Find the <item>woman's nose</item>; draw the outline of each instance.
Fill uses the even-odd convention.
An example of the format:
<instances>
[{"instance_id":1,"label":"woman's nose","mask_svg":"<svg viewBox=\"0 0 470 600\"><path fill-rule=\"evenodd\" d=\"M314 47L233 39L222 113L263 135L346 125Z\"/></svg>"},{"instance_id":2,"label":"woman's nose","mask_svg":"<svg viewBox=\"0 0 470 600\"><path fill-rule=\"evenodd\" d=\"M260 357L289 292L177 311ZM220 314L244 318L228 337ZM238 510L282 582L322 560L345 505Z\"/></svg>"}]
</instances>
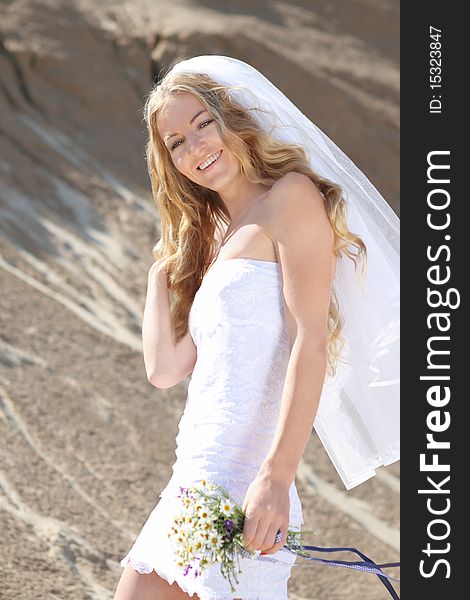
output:
<instances>
[{"instance_id":1,"label":"woman's nose","mask_svg":"<svg viewBox=\"0 0 470 600\"><path fill-rule=\"evenodd\" d=\"M192 133L188 138L188 144L190 152L194 154L197 154L201 152L205 145L205 144L204 140L196 133Z\"/></svg>"}]
</instances>

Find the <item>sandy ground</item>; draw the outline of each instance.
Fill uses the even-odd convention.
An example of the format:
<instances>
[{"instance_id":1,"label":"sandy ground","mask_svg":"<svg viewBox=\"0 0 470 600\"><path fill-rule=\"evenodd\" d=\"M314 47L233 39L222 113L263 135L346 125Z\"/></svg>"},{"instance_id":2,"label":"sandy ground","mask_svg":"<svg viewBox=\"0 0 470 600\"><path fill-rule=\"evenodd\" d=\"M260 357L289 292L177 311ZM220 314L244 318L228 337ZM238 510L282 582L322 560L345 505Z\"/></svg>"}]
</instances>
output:
<instances>
[{"instance_id":1,"label":"sandy ground","mask_svg":"<svg viewBox=\"0 0 470 600\"><path fill-rule=\"evenodd\" d=\"M3 2L0 29L0 304L0 529L0 597L10 600L71 599L111 599L121 571L118 562L131 545L171 474L178 421L183 411L187 381L169 390L156 390L146 380L142 357L140 329L151 247L158 238L158 218L152 204L143 153L145 138L141 109L153 77L173 59L211 51L249 60L266 74L354 159L398 212L399 106L398 3L392 0L231 2L135 1L97 3L90 1ZM314 434L296 475L306 523L323 545L355 545L380 562L399 559L399 463L378 471L378 476L347 493ZM377 600L389 597L381 584L371 575L308 565L296 568L289 583L290 599Z\"/></svg>"}]
</instances>

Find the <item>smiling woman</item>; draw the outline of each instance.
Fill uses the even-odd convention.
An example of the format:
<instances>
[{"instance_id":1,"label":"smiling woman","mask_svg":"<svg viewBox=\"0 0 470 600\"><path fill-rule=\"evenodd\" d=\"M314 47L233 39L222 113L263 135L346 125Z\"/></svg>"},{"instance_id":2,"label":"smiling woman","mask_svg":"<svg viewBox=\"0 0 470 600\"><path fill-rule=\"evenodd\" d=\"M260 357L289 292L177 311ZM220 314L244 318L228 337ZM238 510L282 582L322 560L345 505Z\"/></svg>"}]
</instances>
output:
<instances>
[{"instance_id":1,"label":"smiling woman","mask_svg":"<svg viewBox=\"0 0 470 600\"><path fill-rule=\"evenodd\" d=\"M227 207L233 207L233 212L237 213L237 208L240 203L246 204L251 196L265 190L266 186L249 182L240 171L240 166L236 157L225 143L215 120L201 102L197 97L190 93L182 91L169 97L160 111L156 120L158 134L169 151L172 162L179 172L195 183L217 192ZM243 198L243 189L246 189L247 198Z\"/></svg>"},{"instance_id":2,"label":"smiling woman","mask_svg":"<svg viewBox=\"0 0 470 600\"><path fill-rule=\"evenodd\" d=\"M154 193L161 217L162 237L154 250L155 258L165 256L171 292L179 299L174 307L173 321L177 342L187 331L187 318L193 297L208 267L223 248L220 257L242 255L260 259L279 260L279 245L269 232L273 215L272 192L279 181L288 175L303 176L307 193L323 197L321 204L330 235L334 231L335 243L334 256L342 252L358 264L366 251L361 239L349 230L345 220L345 204L340 187L317 174L309 167L302 147L283 143L268 135L256 122L251 113L230 99L227 88L201 74L183 73L165 80L160 86L160 93L150 97L146 106L151 134L147 150ZM334 361L340 345L340 316L333 293L329 292L329 347L328 360L330 373L334 371ZM188 269L196 270L196 277L183 276ZM174 247L175 253L159 252L165 247ZM293 197L293 190L287 190L287 197ZM219 235L220 230L225 234L221 243ZM188 231L183 236L178 233L184 228ZM178 271L171 267L180 264ZM196 231L195 221L201 226ZM202 211L209 209L207 216ZM189 298L185 297L189 287ZM229 233L231 242L227 245Z\"/></svg>"},{"instance_id":3,"label":"smiling woman","mask_svg":"<svg viewBox=\"0 0 470 600\"><path fill-rule=\"evenodd\" d=\"M161 238L152 251L156 260L150 269L143 325L144 358L149 381L159 388L171 387L192 373L184 412L179 423L174 472L128 554L120 561L124 568L114 600L196 598L203 600L287 600L287 585L296 557L283 548L288 530L300 530L303 522L302 508L295 484L295 474L314 424L348 489L372 476L374 467L397 459L397 395L382 380L372 391L368 388L369 364L376 379L397 355L388 348L394 335L397 284L394 255L383 256L376 239L384 240L379 217L385 214L379 201L376 216L370 204L354 222L372 242L372 278L365 282L366 299L362 299L356 275L364 275L366 247L361 234L350 229L342 187L327 172L344 181L345 168L329 169L340 151L316 133L313 125L269 82L251 66L229 57L203 56L178 63L150 93L145 109L148 129L147 159L153 194L161 219ZM224 487L244 511L243 538L246 550L264 552L256 561L241 556L238 588L234 594L216 561L192 579L179 565L169 541L181 487L199 486L206 479ZM351 190L349 208L357 208L366 195L367 181L361 173L361 187ZM390 355L377 366L377 341ZM342 306L350 318L345 327ZM369 198L380 196L373 187ZM284 121L291 111L296 117Z\"/></svg>"}]
</instances>

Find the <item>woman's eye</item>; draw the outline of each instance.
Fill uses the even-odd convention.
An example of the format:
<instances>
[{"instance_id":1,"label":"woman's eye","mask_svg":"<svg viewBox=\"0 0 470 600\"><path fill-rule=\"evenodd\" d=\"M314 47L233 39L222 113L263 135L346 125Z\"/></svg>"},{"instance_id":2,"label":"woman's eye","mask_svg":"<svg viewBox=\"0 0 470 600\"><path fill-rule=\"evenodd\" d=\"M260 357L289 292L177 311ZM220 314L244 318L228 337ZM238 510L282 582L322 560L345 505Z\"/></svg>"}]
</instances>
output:
<instances>
[{"instance_id":1,"label":"woman's eye","mask_svg":"<svg viewBox=\"0 0 470 600\"><path fill-rule=\"evenodd\" d=\"M199 128L202 128L211 123L215 120L211 119L203 122L199 125ZM182 142L182 140L178 140L171 146L171 150L173 150L179 146Z\"/></svg>"}]
</instances>

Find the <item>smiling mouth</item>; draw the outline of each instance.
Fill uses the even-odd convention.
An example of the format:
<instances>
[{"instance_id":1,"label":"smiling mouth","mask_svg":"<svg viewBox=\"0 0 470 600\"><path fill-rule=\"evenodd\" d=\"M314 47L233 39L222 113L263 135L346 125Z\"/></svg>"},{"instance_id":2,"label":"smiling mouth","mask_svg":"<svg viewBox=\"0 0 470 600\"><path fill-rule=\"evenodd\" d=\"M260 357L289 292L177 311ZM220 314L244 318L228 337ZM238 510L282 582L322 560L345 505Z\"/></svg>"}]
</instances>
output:
<instances>
[{"instance_id":1,"label":"smiling mouth","mask_svg":"<svg viewBox=\"0 0 470 600\"><path fill-rule=\"evenodd\" d=\"M207 159L200 164L197 168L197 170L204 171L210 168L220 157L222 153L222 149L220 151L212 155Z\"/></svg>"}]
</instances>

